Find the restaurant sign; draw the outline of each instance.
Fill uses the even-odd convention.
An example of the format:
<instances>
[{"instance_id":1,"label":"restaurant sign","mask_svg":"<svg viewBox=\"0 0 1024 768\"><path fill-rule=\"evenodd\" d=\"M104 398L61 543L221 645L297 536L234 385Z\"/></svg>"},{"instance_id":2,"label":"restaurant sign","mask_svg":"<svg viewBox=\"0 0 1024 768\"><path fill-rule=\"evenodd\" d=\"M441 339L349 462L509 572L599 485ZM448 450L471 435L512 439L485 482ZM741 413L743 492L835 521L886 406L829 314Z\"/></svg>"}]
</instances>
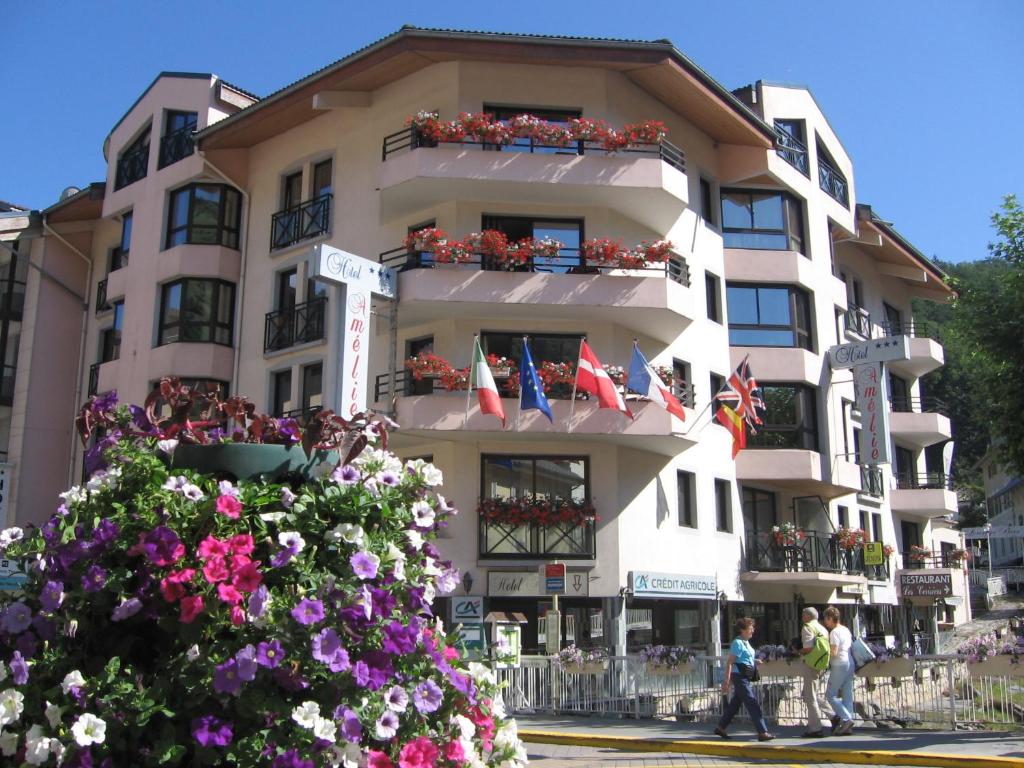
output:
<instances>
[{"instance_id":1,"label":"restaurant sign","mask_svg":"<svg viewBox=\"0 0 1024 768\"><path fill-rule=\"evenodd\" d=\"M937 572L935 573L900 573L899 578L899 594L903 597L916 597L943 598L952 596L953 592L952 574L948 573Z\"/></svg>"}]
</instances>

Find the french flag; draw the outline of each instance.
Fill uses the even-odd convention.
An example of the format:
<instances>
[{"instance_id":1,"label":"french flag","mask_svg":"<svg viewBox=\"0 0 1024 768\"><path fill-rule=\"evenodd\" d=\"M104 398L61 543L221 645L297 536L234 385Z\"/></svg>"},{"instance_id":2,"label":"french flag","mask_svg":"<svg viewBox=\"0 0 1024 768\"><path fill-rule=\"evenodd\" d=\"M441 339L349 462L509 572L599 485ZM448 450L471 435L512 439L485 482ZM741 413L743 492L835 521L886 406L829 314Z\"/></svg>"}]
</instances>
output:
<instances>
[{"instance_id":1,"label":"french flag","mask_svg":"<svg viewBox=\"0 0 1024 768\"><path fill-rule=\"evenodd\" d=\"M664 408L681 420L685 420L685 413L679 401L663 383L661 379L641 353L635 341L626 385L628 389L647 398L654 403Z\"/></svg>"}]
</instances>

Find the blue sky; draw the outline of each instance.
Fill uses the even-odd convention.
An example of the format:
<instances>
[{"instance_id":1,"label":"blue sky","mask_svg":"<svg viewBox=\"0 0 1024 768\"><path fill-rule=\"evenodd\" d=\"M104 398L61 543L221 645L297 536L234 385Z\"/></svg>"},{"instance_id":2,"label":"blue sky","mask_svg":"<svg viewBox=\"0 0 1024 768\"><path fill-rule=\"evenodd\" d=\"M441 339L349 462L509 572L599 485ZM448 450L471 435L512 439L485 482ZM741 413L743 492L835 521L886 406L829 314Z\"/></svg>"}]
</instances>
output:
<instances>
[{"instance_id":1,"label":"blue sky","mask_svg":"<svg viewBox=\"0 0 1024 768\"><path fill-rule=\"evenodd\" d=\"M666 38L727 87L734 88L760 79L809 85L854 161L859 202L867 202L929 256L955 261L983 258L992 235L990 216L1007 193L1024 197L1024 99L1022 95L1024 2L1011 0L962 3L910 0L842 2L654 2L641 2L381 3L193 0L73 3L41 0L4 4L4 117L0 123L0 199L40 209L52 203L64 187L103 179L103 137L160 70L209 71L263 96L409 23L419 26L645 39Z\"/></svg>"}]
</instances>

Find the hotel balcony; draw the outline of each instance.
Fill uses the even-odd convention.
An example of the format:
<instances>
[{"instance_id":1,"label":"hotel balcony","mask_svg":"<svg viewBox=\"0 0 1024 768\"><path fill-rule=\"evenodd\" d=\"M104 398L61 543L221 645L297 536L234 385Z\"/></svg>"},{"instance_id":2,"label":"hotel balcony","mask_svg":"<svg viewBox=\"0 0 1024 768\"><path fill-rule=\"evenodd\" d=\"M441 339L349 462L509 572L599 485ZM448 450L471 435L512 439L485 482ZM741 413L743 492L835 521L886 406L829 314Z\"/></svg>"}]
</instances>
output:
<instances>
[{"instance_id":1,"label":"hotel balcony","mask_svg":"<svg viewBox=\"0 0 1024 768\"><path fill-rule=\"evenodd\" d=\"M823 456L818 451L796 447L767 447L770 440L780 444L796 445L795 441L777 442L788 436L777 431L767 432L763 429L760 434L748 439L748 449L741 451L736 458L736 477L741 482L757 482L770 484L774 487L791 491L796 495L815 495L828 499L857 492L862 490L860 466L841 458L834 459L831 466L823 469Z\"/></svg>"},{"instance_id":2,"label":"hotel balcony","mask_svg":"<svg viewBox=\"0 0 1024 768\"><path fill-rule=\"evenodd\" d=\"M893 512L927 518L940 517L957 512L958 507L956 493L952 490L951 477L941 473L927 472L929 473L896 473L896 489L891 491L890 506Z\"/></svg>"},{"instance_id":3,"label":"hotel balcony","mask_svg":"<svg viewBox=\"0 0 1024 768\"><path fill-rule=\"evenodd\" d=\"M843 548L834 535L801 530L800 536L785 537L771 532L748 534L746 541L746 562L740 579L744 584L773 585L784 585L833 588L851 584L866 584L867 580L887 580L889 573L887 560L880 566L865 566L862 548L850 549Z\"/></svg>"},{"instance_id":4,"label":"hotel balcony","mask_svg":"<svg viewBox=\"0 0 1024 768\"><path fill-rule=\"evenodd\" d=\"M694 301L689 285L689 268L684 258L674 252L666 263L626 270L587 264L574 249L563 249L558 259L535 260L512 271L495 269L484 255L472 255L472 264L435 263L432 254L399 248L380 254L380 263L399 268L399 293L403 324L412 324L463 317L520 320L525 316L541 315L546 319L609 322L667 343L672 341L695 319Z\"/></svg>"},{"instance_id":5,"label":"hotel balcony","mask_svg":"<svg viewBox=\"0 0 1024 768\"><path fill-rule=\"evenodd\" d=\"M886 364L894 374L907 378L918 378L941 367L944 363L944 353L942 345L936 340L937 334L934 328L925 323L886 322L881 325L882 334L887 336L900 335L909 336L909 346L910 359L892 361Z\"/></svg>"},{"instance_id":6,"label":"hotel balcony","mask_svg":"<svg viewBox=\"0 0 1024 768\"><path fill-rule=\"evenodd\" d=\"M319 297L306 302L270 312L265 315L264 354L324 340L325 336L325 321L327 302L326 297Z\"/></svg>"},{"instance_id":7,"label":"hotel balcony","mask_svg":"<svg viewBox=\"0 0 1024 768\"><path fill-rule=\"evenodd\" d=\"M613 209L656 231L667 232L689 203L684 153L669 143L642 145L608 154L597 142L577 142L565 147L541 146L528 139L506 146L468 141L430 145L411 127L384 137L378 182L382 222L408 215L438 203L459 199L484 200L521 200L550 205L597 206Z\"/></svg>"},{"instance_id":8,"label":"hotel balcony","mask_svg":"<svg viewBox=\"0 0 1024 768\"><path fill-rule=\"evenodd\" d=\"M480 516L479 523L479 559L504 560L510 559L519 560L528 559L549 560L554 559L577 560L594 560L596 556L596 539L594 522L541 525L534 523L519 525L507 522L489 521Z\"/></svg>"},{"instance_id":9,"label":"hotel balcony","mask_svg":"<svg viewBox=\"0 0 1024 768\"><path fill-rule=\"evenodd\" d=\"M890 432L903 443L922 448L948 440L952 437L950 419L945 414L946 407L942 401L934 398L905 397L901 398L893 397L891 401L890 424Z\"/></svg>"},{"instance_id":10,"label":"hotel balcony","mask_svg":"<svg viewBox=\"0 0 1024 768\"><path fill-rule=\"evenodd\" d=\"M554 416L552 423L538 410L532 409L520 413L517 399L510 397L501 398L507 422L504 429L497 417L481 413L476 395L468 397L466 390L446 391L438 388L437 380L414 381L405 371L398 371L396 392L391 390L389 373L376 376L373 409L387 412L394 401L395 420L403 426L399 435L471 443L497 437L510 444L554 437L560 441L591 444L597 442L625 446L673 457L696 442L696 437L684 435L697 417L692 407L692 389L682 398L687 419L685 425L658 405L626 396L626 404L636 418L631 420L617 411L599 408L595 397L585 400L577 399L572 408L568 392L546 394Z\"/></svg>"}]
</instances>

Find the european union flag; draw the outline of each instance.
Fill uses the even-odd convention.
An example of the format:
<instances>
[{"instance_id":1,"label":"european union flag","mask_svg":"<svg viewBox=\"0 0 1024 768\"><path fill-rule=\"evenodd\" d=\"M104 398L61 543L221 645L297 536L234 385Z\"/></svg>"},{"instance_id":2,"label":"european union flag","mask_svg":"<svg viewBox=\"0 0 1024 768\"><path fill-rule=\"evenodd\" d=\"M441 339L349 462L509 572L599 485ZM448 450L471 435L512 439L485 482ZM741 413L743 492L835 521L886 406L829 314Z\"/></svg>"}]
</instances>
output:
<instances>
[{"instance_id":1,"label":"european union flag","mask_svg":"<svg viewBox=\"0 0 1024 768\"><path fill-rule=\"evenodd\" d=\"M530 409L540 409L548 418L553 424L553 418L550 406L545 395L530 353L526 338L523 338L523 354L520 369L520 412Z\"/></svg>"}]
</instances>

